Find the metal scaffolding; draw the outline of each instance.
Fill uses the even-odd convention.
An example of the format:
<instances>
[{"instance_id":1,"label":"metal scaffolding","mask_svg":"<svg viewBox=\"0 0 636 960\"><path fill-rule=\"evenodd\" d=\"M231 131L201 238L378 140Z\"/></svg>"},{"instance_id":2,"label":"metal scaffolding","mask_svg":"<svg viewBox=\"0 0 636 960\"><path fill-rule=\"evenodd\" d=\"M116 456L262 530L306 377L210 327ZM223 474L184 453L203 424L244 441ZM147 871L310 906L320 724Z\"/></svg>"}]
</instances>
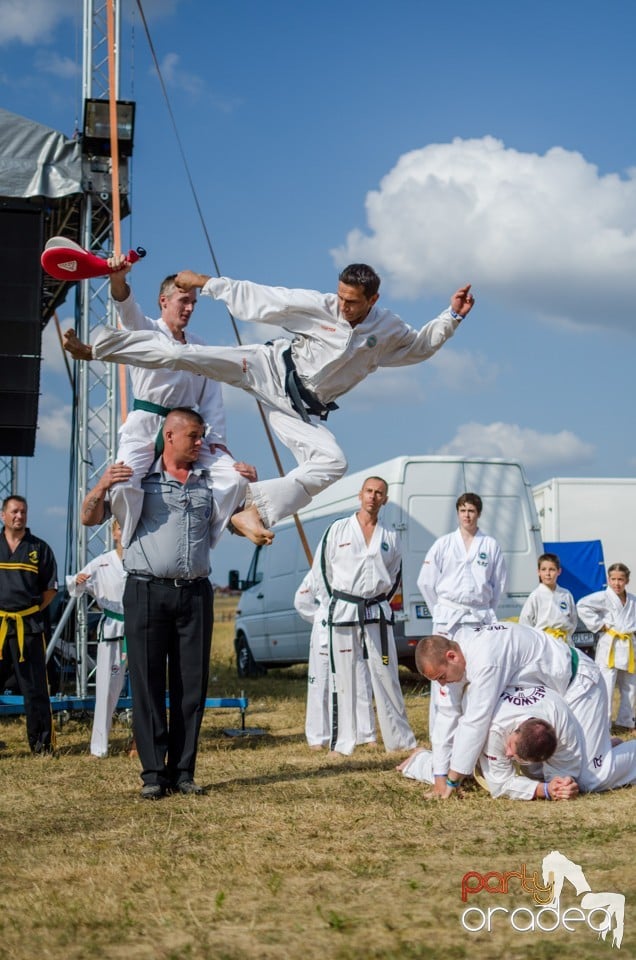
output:
<instances>
[{"instance_id":1,"label":"metal scaffolding","mask_svg":"<svg viewBox=\"0 0 636 960\"><path fill-rule=\"evenodd\" d=\"M17 492L18 488L18 462L16 457L0 457L0 503L11 494Z\"/></svg>"},{"instance_id":2,"label":"metal scaffolding","mask_svg":"<svg viewBox=\"0 0 636 960\"><path fill-rule=\"evenodd\" d=\"M105 468L115 460L120 404L117 389L117 369L114 365L95 362L76 364L76 386L77 408L74 440L77 459L75 483L74 566L79 569L112 545L109 524L93 528L84 527L79 520L82 502ZM82 247L106 257L113 251L113 206L110 158L83 151L82 182L84 194L82 233ZM84 0L83 99L109 99L107 1L103 0ZM108 281L104 278L82 281L78 287L78 334L83 342L91 342L97 326L115 322ZM89 685L88 664L88 620L86 599L77 604L76 626L77 662L76 691L78 696L86 697ZM127 159L119 160L119 181L122 215L129 213ZM115 74L119 85L120 0L112 0L115 17Z\"/></svg>"}]
</instances>

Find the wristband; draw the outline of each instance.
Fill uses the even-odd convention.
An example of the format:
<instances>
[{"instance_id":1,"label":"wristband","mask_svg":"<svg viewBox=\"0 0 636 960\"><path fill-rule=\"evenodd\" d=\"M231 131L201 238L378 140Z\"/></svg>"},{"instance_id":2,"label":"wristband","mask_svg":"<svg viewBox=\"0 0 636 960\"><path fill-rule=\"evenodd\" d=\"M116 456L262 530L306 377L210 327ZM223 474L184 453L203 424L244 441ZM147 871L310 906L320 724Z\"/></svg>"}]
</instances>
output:
<instances>
[{"instance_id":1,"label":"wristband","mask_svg":"<svg viewBox=\"0 0 636 960\"><path fill-rule=\"evenodd\" d=\"M451 779L447 777L446 780L446 785L452 789L455 789L459 787L461 782L460 780L451 780Z\"/></svg>"},{"instance_id":2,"label":"wristband","mask_svg":"<svg viewBox=\"0 0 636 960\"><path fill-rule=\"evenodd\" d=\"M449 308L450 314L453 320L461 321L463 319L462 315L458 313L451 308Z\"/></svg>"},{"instance_id":3,"label":"wristband","mask_svg":"<svg viewBox=\"0 0 636 960\"><path fill-rule=\"evenodd\" d=\"M544 790L544 797L547 801L552 799L549 791L549 786L548 782L544 782L543 786Z\"/></svg>"}]
</instances>

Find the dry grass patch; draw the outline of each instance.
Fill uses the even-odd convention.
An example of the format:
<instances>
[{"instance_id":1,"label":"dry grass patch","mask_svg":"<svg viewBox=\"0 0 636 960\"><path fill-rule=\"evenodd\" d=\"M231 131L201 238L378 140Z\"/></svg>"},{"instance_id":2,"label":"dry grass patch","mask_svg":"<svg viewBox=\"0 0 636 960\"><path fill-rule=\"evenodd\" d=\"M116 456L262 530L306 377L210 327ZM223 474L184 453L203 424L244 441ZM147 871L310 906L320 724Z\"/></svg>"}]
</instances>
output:
<instances>
[{"instance_id":1,"label":"dry grass patch","mask_svg":"<svg viewBox=\"0 0 636 960\"><path fill-rule=\"evenodd\" d=\"M424 802L421 787L394 773L395 757L365 748L346 760L308 751L303 738L306 672L301 666L244 682L235 677L231 623L223 622L215 632L210 695L249 695L248 725L264 729L264 737L229 738L223 728L239 726L238 711L207 711L204 722L197 780L209 787L208 797L170 797L156 804L139 800L138 764L127 757L128 730L115 726L112 756L101 762L88 757L90 721L74 718L60 731L58 758L32 758L26 751L22 718L0 721L0 737L8 745L0 756L0 817L3 908L0 917L0 957L87 960L94 957L110 960L205 960L401 958L547 960L553 957L597 958L612 950L581 924L573 933L516 933L503 923L492 933L468 934L462 927L461 877L469 871L539 870L544 854L557 848L583 867L594 890L615 890L627 895L627 921L621 956L635 956L636 935L631 909L635 894L633 790L562 804L497 802L474 790L462 802ZM417 678L403 675L407 709L417 736L425 737L428 701ZM522 906L529 900L516 889L510 897L479 894L474 905Z\"/></svg>"}]
</instances>

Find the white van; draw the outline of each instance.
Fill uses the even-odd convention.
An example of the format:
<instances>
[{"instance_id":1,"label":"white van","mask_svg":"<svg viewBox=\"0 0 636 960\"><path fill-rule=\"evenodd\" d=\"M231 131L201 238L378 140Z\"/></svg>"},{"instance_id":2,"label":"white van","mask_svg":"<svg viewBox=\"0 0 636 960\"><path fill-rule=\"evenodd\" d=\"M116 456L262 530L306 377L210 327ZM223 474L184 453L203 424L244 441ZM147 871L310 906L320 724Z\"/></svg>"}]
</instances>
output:
<instances>
[{"instance_id":1,"label":"white van","mask_svg":"<svg viewBox=\"0 0 636 960\"><path fill-rule=\"evenodd\" d=\"M508 585L497 612L501 619L517 617L528 594L537 584L537 557L543 550L532 490L518 461L434 456L402 456L342 478L320 494L299 514L311 551L315 550L324 531L333 520L354 513L359 507L358 494L367 476L379 476L387 481L389 501L381 512L381 523L401 534L403 563L402 593L394 596L395 634L399 661L413 666L415 645L420 637L431 633L431 615L415 584L425 556L433 541L457 527L456 498L463 492L475 492L484 500L480 527L499 541L508 567ZM269 667L284 666L307 661L310 625L299 617L293 606L294 595L309 566L293 518L276 525L273 545L256 548L246 579L239 584L243 591L236 613L235 644L238 674L242 677L259 674Z\"/></svg>"}]
</instances>

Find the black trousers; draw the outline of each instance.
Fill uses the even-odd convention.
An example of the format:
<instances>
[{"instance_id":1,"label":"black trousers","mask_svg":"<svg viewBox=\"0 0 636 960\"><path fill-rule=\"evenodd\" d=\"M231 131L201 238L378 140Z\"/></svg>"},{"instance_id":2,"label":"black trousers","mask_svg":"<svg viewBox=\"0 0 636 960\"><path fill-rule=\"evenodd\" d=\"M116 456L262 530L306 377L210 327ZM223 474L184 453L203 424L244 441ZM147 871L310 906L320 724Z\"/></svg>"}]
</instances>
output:
<instances>
[{"instance_id":1,"label":"black trousers","mask_svg":"<svg viewBox=\"0 0 636 960\"><path fill-rule=\"evenodd\" d=\"M14 625L10 624L2 653L4 658L0 662L0 693L4 688L5 683L11 673L15 673L20 693L23 697L26 720L27 735L30 747L33 752L46 752L54 746L52 728L52 718L45 657L46 649L45 639L42 633L31 633L24 631L24 661L20 662L16 630Z\"/></svg>"},{"instance_id":2,"label":"black trousers","mask_svg":"<svg viewBox=\"0 0 636 960\"><path fill-rule=\"evenodd\" d=\"M207 694L213 620L213 590L208 580L178 587L127 577L123 600L133 709L133 730L142 768L143 783L169 787L194 777L199 733ZM166 672L170 704L169 721L166 708Z\"/></svg>"}]
</instances>

